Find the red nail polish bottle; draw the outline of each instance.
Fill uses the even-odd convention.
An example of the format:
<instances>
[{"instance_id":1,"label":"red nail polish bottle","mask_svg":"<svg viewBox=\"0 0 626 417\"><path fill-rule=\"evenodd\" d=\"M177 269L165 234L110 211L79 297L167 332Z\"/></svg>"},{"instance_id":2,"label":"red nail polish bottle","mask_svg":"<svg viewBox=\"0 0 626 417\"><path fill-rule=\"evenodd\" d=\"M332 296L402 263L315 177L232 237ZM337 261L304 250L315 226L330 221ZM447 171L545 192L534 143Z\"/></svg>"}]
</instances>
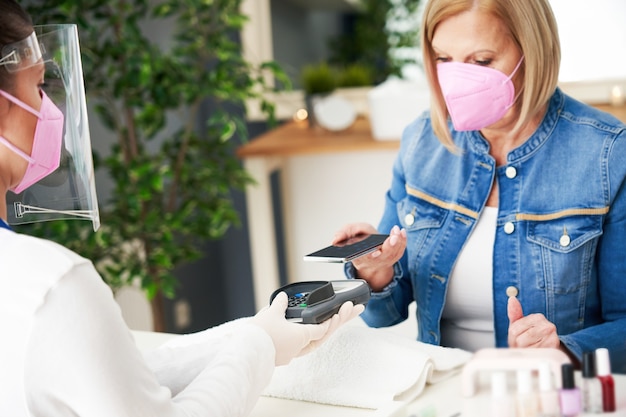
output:
<instances>
[{"instance_id":1,"label":"red nail polish bottle","mask_svg":"<svg viewBox=\"0 0 626 417\"><path fill-rule=\"evenodd\" d=\"M601 383L602 389L603 412L612 412L616 410L614 380L611 374L609 351L605 348L600 348L596 350L596 360L597 376Z\"/></svg>"}]
</instances>

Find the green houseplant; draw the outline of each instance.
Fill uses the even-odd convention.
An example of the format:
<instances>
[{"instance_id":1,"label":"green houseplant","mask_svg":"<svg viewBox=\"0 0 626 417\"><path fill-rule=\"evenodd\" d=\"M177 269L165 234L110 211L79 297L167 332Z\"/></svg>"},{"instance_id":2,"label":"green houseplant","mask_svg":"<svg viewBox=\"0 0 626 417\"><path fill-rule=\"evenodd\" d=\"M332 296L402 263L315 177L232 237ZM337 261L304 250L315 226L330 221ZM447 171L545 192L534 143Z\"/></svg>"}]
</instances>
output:
<instances>
[{"instance_id":1,"label":"green houseplant","mask_svg":"<svg viewBox=\"0 0 626 417\"><path fill-rule=\"evenodd\" d=\"M268 91L263 74L269 70L286 85L289 81L275 64L270 62L254 67L243 59L236 37L247 19L239 12L241 0L52 0L28 6L37 23L74 23L78 24L88 101L115 138L107 155L94 155L97 171L106 173L113 183L111 194L105 201L100 194L101 229L95 234L86 222L73 221L31 226L32 232L58 241L92 260L107 283L114 289L139 282L152 302L155 331L164 330L163 297L173 297L177 283L172 272L176 266L200 257L199 245L202 241L221 237L230 226L238 224L239 220L229 192L250 185L251 179L234 155L235 137L245 140L247 133L244 118L246 99L258 98L271 121L273 105L263 100L263 92ZM155 33L162 35L164 26L173 28L166 42L154 42ZM204 106L212 107L207 119L199 118ZM152 32L146 30L146 25L159 28Z\"/></svg>"}]
</instances>

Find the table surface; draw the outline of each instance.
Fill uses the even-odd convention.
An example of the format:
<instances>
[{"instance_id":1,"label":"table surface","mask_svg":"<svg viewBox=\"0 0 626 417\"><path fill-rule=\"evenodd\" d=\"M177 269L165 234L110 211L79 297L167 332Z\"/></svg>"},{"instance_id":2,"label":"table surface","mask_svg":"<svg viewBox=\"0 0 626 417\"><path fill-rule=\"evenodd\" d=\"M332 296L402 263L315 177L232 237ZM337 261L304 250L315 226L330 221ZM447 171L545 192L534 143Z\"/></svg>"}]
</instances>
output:
<instances>
[{"instance_id":1,"label":"table surface","mask_svg":"<svg viewBox=\"0 0 626 417\"><path fill-rule=\"evenodd\" d=\"M409 403L392 403L377 410L335 406L276 398L260 397L249 417L317 417L321 416L344 417L417 417L422 416L445 417L489 417L489 397L483 386L479 388L476 396L469 398L463 398L461 394L462 374L458 374L446 380L433 385L428 385L422 393L413 401ZM615 382L617 411L613 413L597 414L581 414L577 417L605 416L610 417L626 417L626 375L617 375L613 375ZM143 351L155 348L176 335L141 331L133 331L137 345Z\"/></svg>"}]
</instances>

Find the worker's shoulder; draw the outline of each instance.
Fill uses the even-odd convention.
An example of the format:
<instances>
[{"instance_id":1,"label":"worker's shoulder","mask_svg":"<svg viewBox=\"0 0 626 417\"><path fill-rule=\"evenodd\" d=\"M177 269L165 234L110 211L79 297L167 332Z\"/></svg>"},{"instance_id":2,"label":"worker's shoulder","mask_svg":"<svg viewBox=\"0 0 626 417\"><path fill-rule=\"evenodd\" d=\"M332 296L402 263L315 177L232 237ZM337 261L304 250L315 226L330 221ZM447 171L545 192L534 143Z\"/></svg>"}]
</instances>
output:
<instances>
[{"instance_id":1,"label":"worker's shoulder","mask_svg":"<svg viewBox=\"0 0 626 417\"><path fill-rule=\"evenodd\" d=\"M62 275L76 265L84 263L89 261L72 251L59 244L52 241L14 232L0 228L0 267L4 273L19 274L47 273L53 275Z\"/></svg>"}]
</instances>

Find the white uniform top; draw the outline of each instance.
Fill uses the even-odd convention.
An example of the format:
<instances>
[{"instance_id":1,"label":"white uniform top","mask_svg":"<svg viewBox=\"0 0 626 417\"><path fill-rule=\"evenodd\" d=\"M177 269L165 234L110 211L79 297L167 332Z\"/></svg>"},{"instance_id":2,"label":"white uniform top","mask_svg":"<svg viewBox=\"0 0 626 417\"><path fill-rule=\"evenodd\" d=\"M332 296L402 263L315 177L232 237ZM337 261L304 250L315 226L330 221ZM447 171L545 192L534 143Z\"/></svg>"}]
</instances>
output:
<instances>
[{"instance_id":1,"label":"white uniform top","mask_svg":"<svg viewBox=\"0 0 626 417\"><path fill-rule=\"evenodd\" d=\"M188 416L218 417L243 416L249 413L273 373L275 352L271 338L261 328L242 319L196 334L182 337L184 342L143 355L138 350L109 288L103 282L90 261L53 242L15 233L0 227L0 416L21 417L25 416L150 417Z\"/></svg>"}]
</instances>

